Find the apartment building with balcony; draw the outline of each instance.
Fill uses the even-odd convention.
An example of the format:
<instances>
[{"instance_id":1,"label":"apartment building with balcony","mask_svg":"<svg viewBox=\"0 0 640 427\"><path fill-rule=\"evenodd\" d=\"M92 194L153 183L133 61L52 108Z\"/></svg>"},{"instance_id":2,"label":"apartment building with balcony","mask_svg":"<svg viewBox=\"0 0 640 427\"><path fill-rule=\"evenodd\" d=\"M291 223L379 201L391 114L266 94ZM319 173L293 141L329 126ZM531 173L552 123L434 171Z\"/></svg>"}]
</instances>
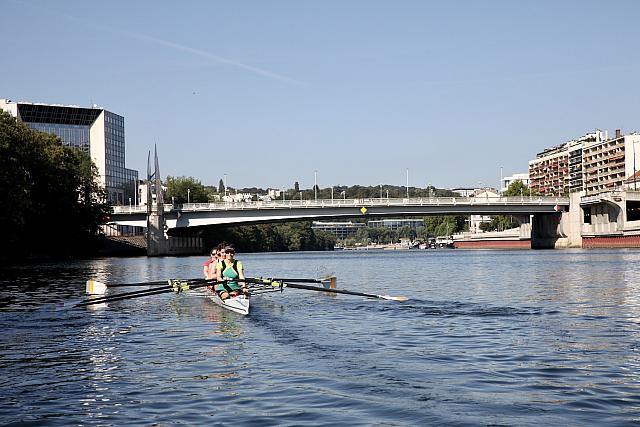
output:
<instances>
[{"instance_id":1,"label":"apartment building with balcony","mask_svg":"<svg viewBox=\"0 0 640 427\"><path fill-rule=\"evenodd\" d=\"M616 130L616 136L610 139L607 131L597 130L557 146L546 149L529 162L530 187L545 195L567 195L571 192L585 191L587 195L623 188L625 180L634 174L636 170L636 165L640 166L640 148L636 150L635 144L640 141L640 135L634 134L623 135L620 130Z\"/></svg>"},{"instance_id":2,"label":"apartment building with balcony","mask_svg":"<svg viewBox=\"0 0 640 427\"><path fill-rule=\"evenodd\" d=\"M620 190L624 188L627 180L635 175L640 164L640 147L636 147L640 139L640 133L623 135L620 130L616 130L615 136L611 138L586 142L583 147L583 188L587 196L615 190Z\"/></svg>"},{"instance_id":3,"label":"apartment building with balcony","mask_svg":"<svg viewBox=\"0 0 640 427\"><path fill-rule=\"evenodd\" d=\"M529 187L544 195L553 196L560 196L566 194L569 188L569 176L568 171L569 153L565 144L546 149L542 152L537 154L536 159L529 161Z\"/></svg>"}]
</instances>

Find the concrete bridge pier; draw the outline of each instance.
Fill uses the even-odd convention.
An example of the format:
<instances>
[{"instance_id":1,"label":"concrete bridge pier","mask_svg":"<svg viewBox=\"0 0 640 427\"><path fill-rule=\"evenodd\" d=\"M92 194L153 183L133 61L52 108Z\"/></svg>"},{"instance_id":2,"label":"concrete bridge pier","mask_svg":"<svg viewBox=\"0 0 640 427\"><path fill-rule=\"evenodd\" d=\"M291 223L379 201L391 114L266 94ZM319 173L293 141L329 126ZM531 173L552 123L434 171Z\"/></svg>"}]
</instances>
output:
<instances>
[{"instance_id":1,"label":"concrete bridge pier","mask_svg":"<svg viewBox=\"0 0 640 427\"><path fill-rule=\"evenodd\" d=\"M562 228L560 225L562 217L560 213L555 213L551 214L541 214L533 215L531 238L531 245L532 249L552 249L556 247L557 242L561 239L567 237L562 235Z\"/></svg>"},{"instance_id":2,"label":"concrete bridge pier","mask_svg":"<svg viewBox=\"0 0 640 427\"><path fill-rule=\"evenodd\" d=\"M148 215L147 228L147 256L160 256L168 254L168 239L165 233L165 227L166 227L163 215L157 215L155 212Z\"/></svg>"},{"instance_id":3,"label":"concrete bridge pier","mask_svg":"<svg viewBox=\"0 0 640 427\"><path fill-rule=\"evenodd\" d=\"M581 227L582 225L582 210L580 206L580 197L584 194L580 193L572 193L570 196L569 210L556 213L542 214L537 214L533 215L533 222L531 236L531 247L535 249L576 248L582 247Z\"/></svg>"},{"instance_id":4,"label":"concrete bridge pier","mask_svg":"<svg viewBox=\"0 0 640 427\"><path fill-rule=\"evenodd\" d=\"M531 237L532 224L531 221L531 215L514 215L515 219L517 220L520 225L519 230L519 239L530 239Z\"/></svg>"}]
</instances>

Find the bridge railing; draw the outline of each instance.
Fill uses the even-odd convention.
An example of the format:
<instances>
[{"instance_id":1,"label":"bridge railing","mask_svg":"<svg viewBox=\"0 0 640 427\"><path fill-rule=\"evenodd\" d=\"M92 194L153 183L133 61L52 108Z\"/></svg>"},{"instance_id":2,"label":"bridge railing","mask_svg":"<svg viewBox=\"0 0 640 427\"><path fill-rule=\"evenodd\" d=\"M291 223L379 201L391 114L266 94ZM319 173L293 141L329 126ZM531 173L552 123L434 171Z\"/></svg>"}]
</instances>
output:
<instances>
[{"instance_id":1,"label":"bridge railing","mask_svg":"<svg viewBox=\"0 0 640 427\"><path fill-rule=\"evenodd\" d=\"M272 209L317 208L343 208L385 206L445 206L468 205L553 205L558 204L565 205L569 203L569 199L564 197L515 196L517 197L439 197L407 198L367 198L302 200L298 199L286 200L256 201L224 202L176 204L164 204L164 212L181 211L247 210ZM117 214L127 214L146 213L148 207L142 206L113 206L113 212Z\"/></svg>"}]
</instances>

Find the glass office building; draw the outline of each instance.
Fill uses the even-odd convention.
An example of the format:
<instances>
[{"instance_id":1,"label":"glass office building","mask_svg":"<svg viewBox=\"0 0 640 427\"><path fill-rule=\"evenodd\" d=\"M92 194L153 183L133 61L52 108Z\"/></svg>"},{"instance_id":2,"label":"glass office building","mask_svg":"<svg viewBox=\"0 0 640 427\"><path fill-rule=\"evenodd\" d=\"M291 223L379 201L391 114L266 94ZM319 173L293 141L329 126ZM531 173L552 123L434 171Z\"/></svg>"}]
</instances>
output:
<instances>
[{"instance_id":1,"label":"glass office building","mask_svg":"<svg viewBox=\"0 0 640 427\"><path fill-rule=\"evenodd\" d=\"M424 221L422 218L416 219L392 219L372 220L368 221L368 226L372 228L381 228L385 227L394 230L407 226L413 229L424 226Z\"/></svg>"},{"instance_id":2,"label":"glass office building","mask_svg":"<svg viewBox=\"0 0 640 427\"><path fill-rule=\"evenodd\" d=\"M125 138L124 117L95 106L90 108L74 106L68 106L19 102L4 99L0 99L0 109L7 111L31 128L36 130L53 134L59 137L63 144L69 146L77 148L89 154L97 167L101 184L107 189L109 201L113 204L129 204L129 199L136 200L136 189L138 178L138 171L125 168Z\"/></svg>"}]
</instances>

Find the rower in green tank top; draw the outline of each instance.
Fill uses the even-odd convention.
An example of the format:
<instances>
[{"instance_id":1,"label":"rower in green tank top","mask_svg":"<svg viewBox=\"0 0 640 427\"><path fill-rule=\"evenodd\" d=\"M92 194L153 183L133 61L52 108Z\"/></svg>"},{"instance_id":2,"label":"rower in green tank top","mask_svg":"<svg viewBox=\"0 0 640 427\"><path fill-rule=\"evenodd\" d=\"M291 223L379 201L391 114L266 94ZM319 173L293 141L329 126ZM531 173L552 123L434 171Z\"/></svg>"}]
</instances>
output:
<instances>
[{"instance_id":1,"label":"rower in green tank top","mask_svg":"<svg viewBox=\"0 0 640 427\"><path fill-rule=\"evenodd\" d=\"M225 258L218 262L216 266L216 277L217 281L226 281L217 285L215 289L222 300L242 294L248 295L246 283L233 280L234 279L238 279L245 280L242 262L234 259L235 251L234 246L227 246L223 249Z\"/></svg>"}]
</instances>

